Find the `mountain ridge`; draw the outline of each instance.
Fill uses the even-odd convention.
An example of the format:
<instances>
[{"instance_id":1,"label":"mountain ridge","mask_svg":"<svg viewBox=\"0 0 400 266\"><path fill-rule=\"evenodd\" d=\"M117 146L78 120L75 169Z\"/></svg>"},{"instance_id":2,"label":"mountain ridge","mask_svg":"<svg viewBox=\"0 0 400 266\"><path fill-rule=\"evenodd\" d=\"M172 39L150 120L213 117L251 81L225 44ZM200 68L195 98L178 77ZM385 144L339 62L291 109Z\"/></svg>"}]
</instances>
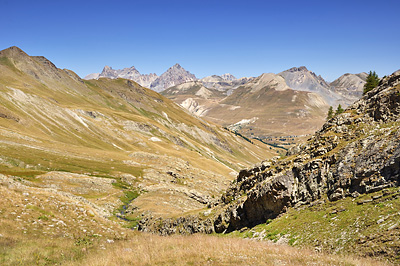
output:
<instances>
[{"instance_id":1,"label":"mountain ridge","mask_svg":"<svg viewBox=\"0 0 400 266\"><path fill-rule=\"evenodd\" d=\"M348 210L340 206L346 204L351 208L372 202L369 209L398 203L400 180L400 148L399 143L400 133L400 70L382 80L379 86L366 94L342 113L329 120L306 142L290 149L285 158L264 161L249 169L243 169L216 205L209 211L210 215L184 216L177 219L172 218L156 224L151 217L144 218L140 223L140 230L155 232L166 235L177 233L224 233L239 230L245 231L254 226L265 223L264 227L275 220L290 218L290 213L299 213L303 210L311 217L322 210L320 206L339 206L333 211L328 209L325 216L312 221L316 228L324 218L331 227L333 221L347 221L351 224L363 219L363 226L360 226L360 234L352 228L338 228L352 236L341 243L336 235L322 243L313 241L318 247L330 250L349 248L348 252L355 250L361 254L373 254L398 262L398 257L394 256L399 243L395 241L400 233L397 229L397 225L392 225L397 218L390 219L391 222L380 225L387 218L375 217L368 217L352 212L353 217L337 214ZM373 252L367 246L379 246L379 252ZM372 244L364 246L366 238ZM310 235L300 236L303 240ZM316 232L315 239L322 232ZM373 195L368 200L367 194ZM368 231L375 226L375 231ZM300 226L304 229L305 224ZM294 239L300 237L295 235Z\"/></svg>"},{"instance_id":2,"label":"mountain ridge","mask_svg":"<svg viewBox=\"0 0 400 266\"><path fill-rule=\"evenodd\" d=\"M227 185L227 178L244 164L249 164L259 158L272 157L274 153L264 149L262 143L251 143L214 124L194 117L171 101L152 90L143 87L131 80L119 78L114 79L104 78L86 81L79 78L73 71L59 69L50 61L42 57L29 56L20 49L13 48L0 52L0 144L2 151L0 158L0 173L21 176L22 180L32 172L36 180L47 179L50 172L53 179L63 183L60 172L64 173L67 177L82 174L78 179L84 179L91 175L94 183L102 183L100 177L106 177L120 186L110 198L111 205L105 211L106 202L89 196L86 199L112 217L112 208L117 208L122 194L135 191L141 195L129 207L135 216L149 209L160 214L177 213L203 207L222 187ZM73 191L71 197L79 195L76 189L64 190L65 184L58 188L63 192ZM173 198L161 207L154 203L169 197ZM41 185L50 187L55 181L46 181ZM35 187L37 183L28 183Z\"/></svg>"}]
</instances>

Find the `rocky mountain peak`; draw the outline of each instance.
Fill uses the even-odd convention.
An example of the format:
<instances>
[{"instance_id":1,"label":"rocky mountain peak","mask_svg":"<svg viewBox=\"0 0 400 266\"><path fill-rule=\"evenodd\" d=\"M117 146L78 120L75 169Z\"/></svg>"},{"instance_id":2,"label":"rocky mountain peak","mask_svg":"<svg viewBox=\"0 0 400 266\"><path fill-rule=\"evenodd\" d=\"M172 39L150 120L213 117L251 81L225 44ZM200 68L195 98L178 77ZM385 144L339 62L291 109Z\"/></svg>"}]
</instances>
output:
<instances>
[{"instance_id":1,"label":"rocky mountain peak","mask_svg":"<svg viewBox=\"0 0 400 266\"><path fill-rule=\"evenodd\" d=\"M302 66L298 67L293 67L285 71L290 72L307 72L309 71L305 66Z\"/></svg>"},{"instance_id":2,"label":"rocky mountain peak","mask_svg":"<svg viewBox=\"0 0 400 266\"><path fill-rule=\"evenodd\" d=\"M300 68L295 67L279 73L285 80L288 86L294 90L314 92L320 94L325 100L328 104L333 106L337 106L340 101L342 97L333 91L331 89L327 82L320 76L318 76L313 72L309 71L305 66L298 67Z\"/></svg>"},{"instance_id":3,"label":"rocky mountain peak","mask_svg":"<svg viewBox=\"0 0 400 266\"><path fill-rule=\"evenodd\" d=\"M229 73L228 73L221 75L221 78L227 81L233 81L237 79L236 77Z\"/></svg>"},{"instance_id":4,"label":"rocky mountain peak","mask_svg":"<svg viewBox=\"0 0 400 266\"><path fill-rule=\"evenodd\" d=\"M100 77L105 77L113 79L117 78L118 76L117 70L111 69L113 68L109 66L105 66L100 74L99 78Z\"/></svg>"},{"instance_id":5,"label":"rocky mountain peak","mask_svg":"<svg viewBox=\"0 0 400 266\"><path fill-rule=\"evenodd\" d=\"M195 75L190 73L190 72L185 70L183 67L178 64L175 64L175 65L171 67L164 73L155 80L150 86L150 88L158 92L162 91L170 87L178 85L184 83L188 81L196 81L197 79Z\"/></svg>"},{"instance_id":6,"label":"rocky mountain peak","mask_svg":"<svg viewBox=\"0 0 400 266\"><path fill-rule=\"evenodd\" d=\"M100 77L105 77L113 79L120 78L128 79L132 80L136 82L142 86L150 88L158 92L170 87L181 84L188 81L194 81L198 79L192 74L184 69L180 64L177 63L171 67L164 73L159 77L154 73L146 74L142 74L137 70L135 66L128 68L120 69L116 69L116 70L109 66L105 66L102 72L98 75L95 73L87 75L84 79L96 79Z\"/></svg>"},{"instance_id":7,"label":"rocky mountain peak","mask_svg":"<svg viewBox=\"0 0 400 266\"><path fill-rule=\"evenodd\" d=\"M172 69L183 69L181 65L178 63L177 63L171 67L169 68Z\"/></svg>"}]
</instances>

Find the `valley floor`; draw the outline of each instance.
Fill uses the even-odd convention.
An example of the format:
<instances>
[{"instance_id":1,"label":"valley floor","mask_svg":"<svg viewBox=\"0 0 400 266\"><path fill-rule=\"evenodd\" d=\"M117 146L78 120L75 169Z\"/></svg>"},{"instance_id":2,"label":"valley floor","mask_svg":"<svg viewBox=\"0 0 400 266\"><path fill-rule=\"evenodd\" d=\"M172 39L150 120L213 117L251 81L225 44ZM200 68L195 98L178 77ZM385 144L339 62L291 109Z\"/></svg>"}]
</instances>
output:
<instances>
[{"instance_id":1,"label":"valley floor","mask_svg":"<svg viewBox=\"0 0 400 266\"><path fill-rule=\"evenodd\" d=\"M23 184L24 180L13 179L3 176L0 180L0 265L7 265L386 265L378 261L347 256L346 257L316 252L308 249L303 249L272 243L268 241L260 241L229 236L228 237L201 235L163 237L156 235L142 233L125 228L120 220L101 217L92 207L91 203L74 198L66 197L55 190L29 187Z\"/></svg>"}]
</instances>

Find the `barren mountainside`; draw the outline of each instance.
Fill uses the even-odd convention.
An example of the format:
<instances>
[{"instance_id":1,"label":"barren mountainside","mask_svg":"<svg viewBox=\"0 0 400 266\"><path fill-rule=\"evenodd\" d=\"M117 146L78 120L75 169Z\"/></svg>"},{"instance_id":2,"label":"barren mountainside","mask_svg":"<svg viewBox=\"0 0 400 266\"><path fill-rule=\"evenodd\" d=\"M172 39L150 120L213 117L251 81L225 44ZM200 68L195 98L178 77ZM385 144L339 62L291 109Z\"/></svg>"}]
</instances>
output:
<instances>
[{"instance_id":1,"label":"barren mountainside","mask_svg":"<svg viewBox=\"0 0 400 266\"><path fill-rule=\"evenodd\" d=\"M250 138L271 139L274 143L276 138L290 138L290 142L298 142L298 137L315 132L324 122L329 106L320 95L312 92L297 91L289 88L281 76L270 73L266 73L258 77L250 80L234 89L231 94L227 95L222 90L219 94L218 90L205 86L213 80L221 80L221 77L211 77L201 80L196 83L186 83L164 90L162 94L196 114Z\"/></svg>"},{"instance_id":2,"label":"barren mountainside","mask_svg":"<svg viewBox=\"0 0 400 266\"><path fill-rule=\"evenodd\" d=\"M156 231L162 234L203 232L208 233L231 232L235 230L246 230L250 227L264 223L264 231L268 229L268 222L277 227L285 219L292 221L291 213L298 215L307 212L313 225L315 230L336 230L335 226L339 223L350 223L349 227L339 228L342 235L331 235L327 238L318 240L318 234L324 235L324 231L317 231L312 243L320 248L335 249L350 248L360 254L386 257L393 261L399 261L395 255L399 247L398 238L400 234L396 221L399 217L398 210L390 211L392 206L398 206L400 174L400 124L399 120L400 110L400 72L396 72L382 80L379 86L365 95L341 114L329 120L307 142L291 149L285 158L278 160L263 161L254 167L241 171L234 182L212 209L197 216L187 216L176 219L164 220L160 223L156 218L147 217L141 221L140 229L144 231ZM297 229L294 216L292 227L285 226L286 233L295 230L303 230L301 235L296 231L295 235L284 236L305 241L308 225L304 224ZM378 216L366 216L360 211L371 212L376 208L382 208L387 211L385 215ZM319 229L326 220L332 229ZM322 212L326 215L315 220L310 218ZM325 212L323 208L331 209Z\"/></svg>"},{"instance_id":3,"label":"barren mountainside","mask_svg":"<svg viewBox=\"0 0 400 266\"><path fill-rule=\"evenodd\" d=\"M361 98L363 94L363 90L368 74L364 72L363 73L355 74L351 74L347 73L343 75L331 83L330 84L334 91L345 98L349 101L354 102L360 98Z\"/></svg>"},{"instance_id":4,"label":"barren mountainside","mask_svg":"<svg viewBox=\"0 0 400 266\"><path fill-rule=\"evenodd\" d=\"M317 76L314 72L309 71L306 67L303 66L298 68L295 67L279 73L285 80L288 86L296 90L303 91L308 91L317 93L324 98L325 101L330 105L335 107L339 104L345 107L349 106L355 101L361 98L364 84L365 84L367 73L353 74L346 73L331 83L326 82L321 76Z\"/></svg>"},{"instance_id":5,"label":"barren mountainside","mask_svg":"<svg viewBox=\"0 0 400 266\"><path fill-rule=\"evenodd\" d=\"M208 199L219 194L222 188L227 186L232 173L263 158L272 157L277 151L266 150L262 143L251 143L214 124L195 118L167 98L130 80L118 78L114 79L102 78L86 81L81 79L72 71L59 69L46 58L29 56L15 46L0 52L0 144L2 151L0 158L0 173L15 176L21 176L25 183L32 187L54 188L73 197L78 196L90 202L98 212L111 217L123 202L119 199L126 193L138 193L134 202L126 202L124 207L132 217L147 211L163 214L179 213L205 207ZM92 182L93 188L104 187L95 193L69 185L75 182ZM108 178L111 186L103 186L104 178ZM108 190L111 194L105 197Z\"/></svg>"}]
</instances>

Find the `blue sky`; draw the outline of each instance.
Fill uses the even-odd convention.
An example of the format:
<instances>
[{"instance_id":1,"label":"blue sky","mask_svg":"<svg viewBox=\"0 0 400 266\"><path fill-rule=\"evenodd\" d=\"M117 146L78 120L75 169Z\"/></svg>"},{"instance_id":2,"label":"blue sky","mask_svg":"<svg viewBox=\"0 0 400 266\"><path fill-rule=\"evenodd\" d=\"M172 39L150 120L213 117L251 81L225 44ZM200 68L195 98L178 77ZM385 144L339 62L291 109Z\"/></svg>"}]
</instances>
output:
<instances>
[{"instance_id":1,"label":"blue sky","mask_svg":"<svg viewBox=\"0 0 400 266\"><path fill-rule=\"evenodd\" d=\"M347 0L314 1L310 0L296 1L215 0L191 1L170 0L158 1L73 1L39 1L0 0L2 12L0 19L0 50L16 45L31 55L43 55L59 67L73 70L82 77L92 72L100 72L105 65L120 68L134 66L142 73L162 73L177 62L198 77L229 72L238 77L247 76L257 76L265 72L277 73L291 67L304 65L310 70L330 81L347 72L352 73L374 70L381 76L392 73L400 68L400 22L399 18L400 0L369 1Z\"/></svg>"}]
</instances>

